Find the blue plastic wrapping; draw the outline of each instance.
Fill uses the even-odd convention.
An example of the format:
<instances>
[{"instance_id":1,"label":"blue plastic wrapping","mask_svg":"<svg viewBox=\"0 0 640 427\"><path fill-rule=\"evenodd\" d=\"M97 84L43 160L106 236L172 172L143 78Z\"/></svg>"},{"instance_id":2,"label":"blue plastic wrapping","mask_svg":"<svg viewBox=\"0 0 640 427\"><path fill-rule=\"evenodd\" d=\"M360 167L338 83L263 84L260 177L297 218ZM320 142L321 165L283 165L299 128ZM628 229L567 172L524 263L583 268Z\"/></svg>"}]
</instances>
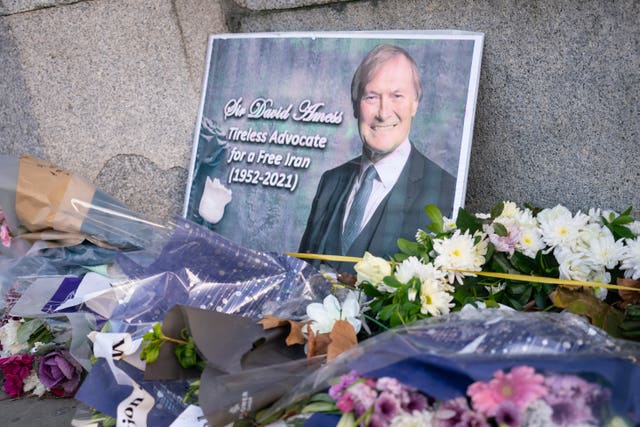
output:
<instances>
[{"instance_id":1,"label":"blue plastic wrapping","mask_svg":"<svg viewBox=\"0 0 640 427\"><path fill-rule=\"evenodd\" d=\"M464 396L467 388L474 381L490 379L495 371L519 365L529 365L540 370L559 373L595 376L611 386L613 406L619 413L632 416L637 423L640 418L640 344L612 338L583 319L570 313L529 313L489 309L480 311L471 310L416 322L408 326L390 330L367 340L328 363L300 383L271 407L268 415L329 387L330 381L352 370L369 377L391 376L437 399L448 399L458 396ZM323 419L323 424L310 421L311 425L330 425L325 417L316 416L311 419Z\"/></svg>"}]
</instances>

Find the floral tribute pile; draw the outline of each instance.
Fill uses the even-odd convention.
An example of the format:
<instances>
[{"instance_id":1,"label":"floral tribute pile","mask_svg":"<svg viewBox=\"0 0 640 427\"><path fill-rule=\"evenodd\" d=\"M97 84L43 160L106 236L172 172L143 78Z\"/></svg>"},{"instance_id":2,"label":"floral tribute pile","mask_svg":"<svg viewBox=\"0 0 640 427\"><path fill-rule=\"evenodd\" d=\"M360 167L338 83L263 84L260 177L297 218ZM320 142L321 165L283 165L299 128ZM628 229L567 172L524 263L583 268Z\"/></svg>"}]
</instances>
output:
<instances>
[{"instance_id":1,"label":"floral tribute pile","mask_svg":"<svg viewBox=\"0 0 640 427\"><path fill-rule=\"evenodd\" d=\"M215 425L264 425L277 421L292 425L312 424L316 413L338 411L338 426L483 425L629 425L639 421L640 407L634 383L610 388L619 370L603 371L589 378L589 362L581 365L586 371L567 373L561 355L601 357L636 374L640 332L640 223L631 216L631 209L621 213L597 210L573 214L562 206L538 210L501 202L488 214L472 214L461 208L455 219L446 218L433 206L424 208L431 223L412 240L398 240L399 253L390 260L367 253L355 261L355 276L312 267L297 257L243 249L203 227L180 219L164 226L148 222L75 176L36 159L28 158L23 161L44 181L20 195L25 206L0 206L0 371L3 391L10 397L74 397L91 409L89 418L78 415L77 423L168 426ZM456 362L468 367L466 357L492 365L493 379L460 368L459 375L474 379L463 396L432 392L427 386L406 385L402 366L380 375L348 366L352 362L381 368L430 354L442 359L431 372L430 387L447 383L438 376ZM543 330L518 335L522 328L506 321L505 312L549 315L546 321L573 325L581 334L564 329L552 339L536 340ZM508 358L516 345L519 358L552 356L557 369ZM71 199L54 206L41 206L39 194L53 189ZM504 329L497 337L515 336L498 344L487 337L500 318ZM392 345L373 345L382 336L398 340ZM431 341L404 347L410 336ZM438 330L438 324L457 324L455 332ZM485 313L473 325L464 313ZM458 348L448 340L465 335ZM0 192L15 194L19 189L0 188ZM318 394L317 387L329 389L329 394ZM505 353L495 356L490 350L499 348ZM390 347L398 353L389 359Z\"/></svg>"},{"instance_id":2,"label":"floral tribute pile","mask_svg":"<svg viewBox=\"0 0 640 427\"><path fill-rule=\"evenodd\" d=\"M538 374L531 366L515 366L507 372L500 370L495 372L491 380L473 382L468 388L466 397L458 397L444 401L438 401L427 395L390 377L371 378L363 377L354 371L340 377L339 381L330 387L327 395L314 396L315 402L325 401L327 412L333 409L341 414L338 426L410 427L415 426L449 427L466 426L478 427L503 426L515 427L520 426L620 426L631 425L628 420L611 412L609 390L596 383L589 382L578 376L552 373L546 375Z\"/></svg>"},{"instance_id":3,"label":"floral tribute pile","mask_svg":"<svg viewBox=\"0 0 640 427\"><path fill-rule=\"evenodd\" d=\"M620 214L610 211L590 210L588 214L573 214L563 206L539 210L524 209L511 202L497 204L490 214L471 214L460 208L456 221L442 216L435 206L427 206L426 211L433 223L425 230L418 230L415 241L399 240L400 253L390 262L367 253L355 267L357 274L356 284L369 298L367 304L375 320L391 327L412 322L418 319L445 314L471 304L490 307L505 306L521 311L568 309L577 314L589 317L593 324L603 328L613 336L633 339L640 336L636 321L640 302L640 237L640 223L630 215L631 208Z\"/></svg>"}]
</instances>

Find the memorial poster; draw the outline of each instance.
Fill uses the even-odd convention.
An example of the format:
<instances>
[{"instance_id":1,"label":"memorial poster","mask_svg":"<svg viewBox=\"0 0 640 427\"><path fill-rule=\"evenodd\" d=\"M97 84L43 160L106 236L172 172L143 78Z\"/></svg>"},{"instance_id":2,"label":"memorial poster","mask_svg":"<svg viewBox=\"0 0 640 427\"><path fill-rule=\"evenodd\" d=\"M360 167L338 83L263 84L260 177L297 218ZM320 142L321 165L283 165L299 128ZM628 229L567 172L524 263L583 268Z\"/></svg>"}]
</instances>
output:
<instances>
[{"instance_id":1,"label":"memorial poster","mask_svg":"<svg viewBox=\"0 0 640 427\"><path fill-rule=\"evenodd\" d=\"M226 34L212 35L209 40L206 66L183 213L187 219L203 225L248 248L266 251L297 251L308 220L316 191L323 173L361 155L363 151L362 127L353 113L357 103L352 101L351 86L355 71L365 56L379 45L399 46L414 59L421 81L421 97L410 123L408 140L414 148L453 178L451 201L442 209L445 216L452 216L464 203L483 40L482 33L449 31L427 32L343 32ZM430 221L421 211L425 225Z\"/></svg>"}]
</instances>

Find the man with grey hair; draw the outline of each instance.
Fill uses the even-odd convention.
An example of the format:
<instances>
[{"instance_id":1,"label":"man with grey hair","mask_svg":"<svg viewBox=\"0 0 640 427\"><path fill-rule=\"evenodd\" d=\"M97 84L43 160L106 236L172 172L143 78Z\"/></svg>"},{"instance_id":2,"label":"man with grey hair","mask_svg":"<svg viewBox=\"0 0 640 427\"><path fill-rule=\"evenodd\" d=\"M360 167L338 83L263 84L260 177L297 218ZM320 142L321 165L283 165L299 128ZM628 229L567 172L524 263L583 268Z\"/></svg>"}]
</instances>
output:
<instances>
[{"instance_id":1,"label":"man with grey hair","mask_svg":"<svg viewBox=\"0 0 640 427\"><path fill-rule=\"evenodd\" d=\"M362 143L362 155L323 174L319 185L299 248L300 252L355 256L362 256L366 250L376 256L387 257L397 253L397 238L414 239L417 230L427 223L423 207L429 204L436 204L446 216L452 213L456 180L453 176L418 152L409 139L411 123L422 97L422 86L417 65L408 52L397 46L384 44L377 46L367 54L355 72L351 86L351 97ZM354 271L351 263L328 263L338 271Z\"/></svg>"}]
</instances>

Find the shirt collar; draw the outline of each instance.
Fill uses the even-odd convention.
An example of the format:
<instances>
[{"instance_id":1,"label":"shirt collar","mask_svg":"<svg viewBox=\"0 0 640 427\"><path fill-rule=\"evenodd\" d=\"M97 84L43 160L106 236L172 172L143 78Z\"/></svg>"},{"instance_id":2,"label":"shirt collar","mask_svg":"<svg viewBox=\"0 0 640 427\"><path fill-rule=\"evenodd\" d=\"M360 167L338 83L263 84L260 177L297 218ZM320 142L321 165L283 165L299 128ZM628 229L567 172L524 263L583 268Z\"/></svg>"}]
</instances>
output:
<instances>
[{"instance_id":1,"label":"shirt collar","mask_svg":"<svg viewBox=\"0 0 640 427\"><path fill-rule=\"evenodd\" d=\"M374 164L366 156L362 156L363 160L361 164L359 179L361 179L369 165L373 165L375 168L379 178L385 188L389 188L393 186L397 180L411 152L411 145L407 137L392 153L391 153Z\"/></svg>"}]
</instances>

